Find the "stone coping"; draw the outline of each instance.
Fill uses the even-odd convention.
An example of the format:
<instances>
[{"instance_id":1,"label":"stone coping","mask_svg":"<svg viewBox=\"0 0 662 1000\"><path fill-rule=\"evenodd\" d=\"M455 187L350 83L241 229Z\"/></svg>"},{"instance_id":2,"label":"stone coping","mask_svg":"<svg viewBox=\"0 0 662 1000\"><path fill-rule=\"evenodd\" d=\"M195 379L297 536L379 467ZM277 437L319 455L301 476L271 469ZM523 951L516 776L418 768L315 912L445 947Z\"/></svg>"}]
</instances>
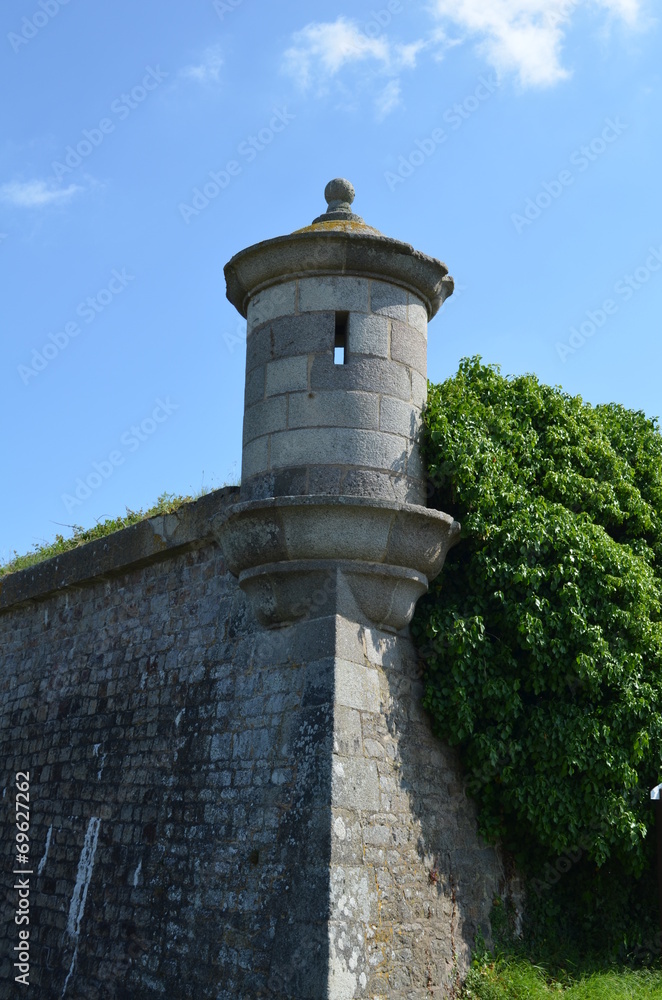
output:
<instances>
[{"instance_id":1,"label":"stone coping","mask_svg":"<svg viewBox=\"0 0 662 1000\"><path fill-rule=\"evenodd\" d=\"M437 509L409 503L377 497L336 494L306 494L299 496L280 496L239 502L225 508L216 515L218 524L224 523L230 518L240 514L269 509L288 508L314 508L325 507L373 509L396 513L398 512L417 513L449 526L453 524L457 525L457 541L459 542L460 524L450 515Z\"/></svg>"},{"instance_id":2,"label":"stone coping","mask_svg":"<svg viewBox=\"0 0 662 1000\"><path fill-rule=\"evenodd\" d=\"M91 584L134 568L164 559L214 537L212 520L239 499L239 487L224 487L180 507L173 513L149 518L24 569L0 578L0 612L20 604L41 599L68 588Z\"/></svg>"},{"instance_id":3,"label":"stone coping","mask_svg":"<svg viewBox=\"0 0 662 1000\"><path fill-rule=\"evenodd\" d=\"M281 497L242 502L225 509L214 519L217 524L217 535L229 570L241 580L243 571L268 563L302 560L351 560L405 567L425 574L428 579L434 579L441 570L447 551L460 541L461 526L450 514L416 505L368 497L315 495L298 497Z\"/></svg>"},{"instance_id":4,"label":"stone coping","mask_svg":"<svg viewBox=\"0 0 662 1000\"><path fill-rule=\"evenodd\" d=\"M416 250L409 244L369 231L364 227L353 229L322 229L323 223L288 235L260 242L247 248L233 256L224 269L227 285L227 298L245 318L251 297L264 289L287 280L325 275L359 276L397 284L423 300L430 320L453 290L453 281L445 264Z\"/></svg>"}]
</instances>

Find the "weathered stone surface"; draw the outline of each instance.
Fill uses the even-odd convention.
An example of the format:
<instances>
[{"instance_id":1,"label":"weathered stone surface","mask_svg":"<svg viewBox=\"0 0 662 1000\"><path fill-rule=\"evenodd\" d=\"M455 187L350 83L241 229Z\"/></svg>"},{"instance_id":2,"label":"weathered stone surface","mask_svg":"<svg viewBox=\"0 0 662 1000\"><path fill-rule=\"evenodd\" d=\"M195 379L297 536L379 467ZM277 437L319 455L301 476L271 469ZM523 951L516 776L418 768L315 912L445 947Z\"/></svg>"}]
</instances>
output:
<instances>
[{"instance_id":1,"label":"weathered stone surface","mask_svg":"<svg viewBox=\"0 0 662 1000\"><path fill-rule=\"evenodd\" d=\"M247 440L244 446L242 454L242 481L247 480L268 470L269 466L269 437L265 435L251 440Z\"/></svg>"},{"instance_id":2,"label":"weathered stone surface","mask_svg":"<svg viewBox=\"0 0 662 1000\"><path fill-rule=\"evenodd\" d=\"M460 525L451 516L442 512L400 503L344 497L284 497L235 504L218 512L213 520L214 530L223 547L230 570L237 575L245 569L263 564L289 560L318 559L355 559L404 567L412 566L432 579L439 573L448 550L459 541Z\"/></svg>"},{"instance_id":3,"label":"weathered stone surface","mask_svg":"<svg viewBox=\"0 0 662 1000\"><path fill-rule=\"evenodd\" d=\"M400 631L410 620L417 600L441 569L448 549L459 540L460 525L447 515L410 505L346 497L306 497L283 497L239 504L217 519L217 534L230 568L249 597L256 617L265 625L292 623L307 614L307 594L319 593L324 614L336 614Z\"/></svg>"},{"instance_id":4,"label":"weathered stone surface","mask_svg":"<svg viewBox=\"0 0 662 1000\"><path fill-rule=\"evenodd\" d=\"M288 428L315 427L350 427L362 429L375 430L379 428L379 397L371 393L363 392L331 392L320 394L312 393L289 393Z\"/></svg>"},{"instance_id":5,"label":"weathered stone surface","mask_svg":"<svg viewBox=\"0 0 662 1000\"><path fill-rule=\"evenodd\" d=\"M241 592L227 575L207 523L189 549L174 548L154 561L115 566L106 580L82 580L79 551L60 558L76 566L62 568L77 585L16 606L0 615L4 667L0 681L0 740L7 795L13 800L13 775L20 770L30 771L32 876L31 983L41 997L245 997L323 997L326 981L330 758L332 747L332 686L313 680L303 655L329 645L329 632L306 624L263 642L247 617ZM100 822L78 941L66 931L83 844L91 817ZM15 942L15 924L4 922L2 980L11 981L7 959ZM5 871L11 873L13 834L4 828L1 849ZM315 862L301 868L300 837L315 845ZM135 552L127 528L114 543L129 557Z\"/></svg>"},{"instance_id":6,"label":"weathered stone surface","mask_svg":"<svg viewBox=\"0 0 662 1000\"><path fill-rule=\"evenodd\" d=\"M350 391L366 391L393 396L407 401L411 400L411 378L410 369L403 364L390 362L380 358L367 358L361 355L353 356L350 351L349 362L345 365L334 365L331 357L316 355L311 362L310 385L311 391L327 391L331 390Z\"/></svg>"},{"instance_id":7,"label":"weathered stone surface","mask_svg":"<svg viewBox=\"0 0 662 1000\"><path fill-rule=\"evenodd\" d=\"M425 378L427 373L427 345L425 337L412 327L393 319L391 326L391 358L409 366Z\"/></svg>"},{"instance_id":8,"label":"weathered stone surface","mask_svg":"<svg viewBox=\"0 0 662 1000\"><path fill-rule=\"evenodd\" d=\"M455 957L462 970L476 927L487 929L489 902L500 871L496 856L476 839L473 805L465 797L455 755L434 740L420 708L418 669L409 640L323 613L323 602L310 592L305 617L295 626L272 630L258 629L215 544L212 517L236 499L236 491L222 491L179 510L177 527L147 524L113 535L112 550L84 549L60 556L57 570L29 571L4 580L0 633L4 663L0 681L0 742L8 801L13 801L13 774L28 769L31 781L32 937L31 983L45 999L61 997L76 954L65 997L271 998L278 1000L319 1000L326 995L407 1000L428 983L448 982ZM99 827L77 942L67 930L84 843L92 821ZM4 922L2 981L8 981L15 925ZM11 872L13 828L5 826L0 847L5 872ZM154 550L157 526L166 547ZM439 870L439 883L429 884L430 868Z\"/></svg>"},{"instance_id":9,"label":"weathered stone surface","mask_svg":"<svg viewBox=\"0 0 662 1000\"><path fill-rule=\"evenodd\" d=\"M264 289L253 296L247 309L247 322L249 334L255 328L264 323L282 316L294 315L296 309L297 281L285 281L277 285Z\"/></svg>"},{"instance_id":10,"label":"weathered stone surface","mask_svg":"<svg viewBox=\"0 0 662 1000\"><path fill-rule=\"evenodd\" d=\"M421 410L409 403L389 396L382 396L380 403L379 428L385 432L398 434L413 440L418 437L421 427Z\"/></svg>"},{"instance_id":11,"label":"weathered stone surface","mask_svg":"<svg viewBox=\"0 0 662 1000\"><path fill-rule=\"evenodd\" d=\"M327 311L322 313L282 316L267 323L254 330L247 338L247 371L251 371L254 367L279 358L318 353L332 354L335 329L335 313Z\"/></svg>"},{"instance_id":12,"label":"weathered stone surface","mask_svg":"<svg viewBox=\"0 0 662 1000\"><path fill-rule=\"evenodd\" d=\"M369 312L369 282L366 278L349 277L334 275L326 275L312 278L302 278L299 282L299 309L302 313L326 311L346 311L364 313Z\"/></svg>"},{"instance_id":13,"label":"weathered stone surface","mask_svg":"<svg viewBox=\"0 0 662 1000\"><path fill-rule=\"evenodd\" d=\"M251 298L256 292L292 279L296 275L304 282L316 281L318 277L339 276L363 280L376 277L413 293L426 307L431 319L454 288L444 264L415 250L409 245L361 227L356 230L336 230L313 226L306 230L258 243L236 254L226 266L227 297L245 317ZM311 308L348 308L341 305L319 305L323 300L317 296L311 283Z\"/></svg>"},{"instance_id":14,"label":"weathered stone surface","mask_svg":"<svg viewBox=\"0 0 662 1000\"><path fill-rule=\"evenodd\" d=\"M358 354L385 358L389 358L389 322L387 317L373 314L367 315L354 313L350 316L348 336L348 346L350 355Z\"/></svg>"},{"instance_id":15,"label":"weathered stone surface","mask_svg":"<svg viewBox=\"0 0 662 1000\"><path fill-rule=\"evenodd\" d=\"M266 366L266 396L271 396L283 393L304 390L308 388L308 358L305 354L271 361Z\"/></svg>"},{"instance_id":16,"label":"weathered stone surface","mask_svg":"<svg viewBox=\"0 0 662 1000\"><path fill-rule=\"evenodd\" d=\"M427 398L426 365L427 308L419 297L397 283L354 275L329 273L306 277L301 274L282 284L260 289L250 310L246 368L246 404L241 494L244 500L272 496L327 492L341 494L391 497L417 503L425 501L425 473L416 453L421 424L420 412ZM335 359L336 324L348 319L344 364Z\"/></svg>"},{"instance_id":17,"label":"weathered stone surface","mask_svg":"<svg viewBox=\"0 0 662 1000\"><path fill-rule=\"evenodd\" d=\"M356 683L349 669L352 664L372 677L362 710L337 711L334 761L331 851L331 903L329 945L329 996L407 999L441 993L466 967L476 930L489 935L488 914L500 875L499 859L474 835L472 809L463 793L453 797L446 794L442 775L456 773L455 756L433 739L420 707L418 672L414 651L405 636L391 636L339 619L336 640L336 703L356 700ZM346 768L347 728L351 734L352 770ZM361 749L356 723L348 712L360 711ZM374 676L378 677L379 700L374 689ZM344 785L336 766L347 776ZM461 811L468 804L471 813Z\"/></svg>"},{"instance_id":18,"label":"weathered stone surface","mask_svg":"<svg viewBox=\"0 0 662 1000\"><path fill-rule=\"evenodd\" d=\"M306 427L277 432L271 435L271 464L273 468L292 467L299 465L308 466L324 462L333 465L343 464L376 469L391 469L404 472L409 439L390 434L385 434L375 431L352 427L331 428L327 427L316 428Z\"/></svg>"},{"instance_id":19,"label":"weathered stone surface","mask_svg":"<svg viewBox=\"0 0 662 1000\"><path fill-rule=\"evenodd\" d=\"M288 414L288 402L286 396L277 396L266 400L262 400L251 406L246 407L244 414L243 435L244 445L258 437L283 429L287 426Z\"/></svg>"},{"instance_id":20,"label":"weathered stone surface","mask_svg":"<svg viewBox=\"0 0 662 1000\"><path fill-rule=\"evenodd\" d=\"M379 281L373 281L371 285L371 291L370 308L373 313L407 323L407 314L408 294L405 289L397 285Z\"/></svg>"}]
</instances>

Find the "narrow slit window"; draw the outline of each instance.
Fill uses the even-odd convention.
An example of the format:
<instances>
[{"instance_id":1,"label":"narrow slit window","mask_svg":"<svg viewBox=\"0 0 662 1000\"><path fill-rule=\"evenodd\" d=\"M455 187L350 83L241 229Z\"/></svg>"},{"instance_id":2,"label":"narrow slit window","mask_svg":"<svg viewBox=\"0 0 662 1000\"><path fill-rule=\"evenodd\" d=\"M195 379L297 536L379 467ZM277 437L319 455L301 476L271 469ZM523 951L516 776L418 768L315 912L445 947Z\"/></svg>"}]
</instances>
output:
<instances>
[{"instance_id":1,"label":"narrow slit window","mask_svg":"<svg viewBox=\"0 0 662 1000\"><path fill-rule=\"evenodd\" d=\"M347 363L348 349L348 322L349 316L348 312L336 312L335 317L334 361L334 364L341 365Z\"/></svg>"}]
</instances>

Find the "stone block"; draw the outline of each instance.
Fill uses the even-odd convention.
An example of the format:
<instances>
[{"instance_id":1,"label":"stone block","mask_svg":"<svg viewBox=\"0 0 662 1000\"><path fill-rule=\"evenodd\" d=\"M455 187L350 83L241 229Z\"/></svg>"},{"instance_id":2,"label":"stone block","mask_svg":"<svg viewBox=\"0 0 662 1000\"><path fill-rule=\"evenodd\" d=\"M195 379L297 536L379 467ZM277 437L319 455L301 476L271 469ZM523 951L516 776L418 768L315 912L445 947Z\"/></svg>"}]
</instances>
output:
<instances>
[{"instance_id":1,"label":"stone block","mask_svg":"<svg viewBox=\"0 0 662 1000\"><path fill-rule=\"evenodd\" d=\"M252 297L249 303L247 311L247 322L249 332L264 323L281 316L292 315L296 312L296 280L283 282L261 291Z\"/></svg>"},{"instance_id":2,"label":"stone block","mask_svg":"<svg viewBox=\"0 0 662 1000\"><path fill-rule=\"evenodd\" d=\"M390 433L398 434L404 437L413 438L420 431L421 423L421 411L410 403L388 396L382 396L380 403L380 413L379 424L380 430Z\"/></svg>"},{"instance_id":3,"label":"stone block","mask_svg":"<svg viewBox=\"0 0 662 1000\"><path fill-rule=\"evenodd\" d=\"M268 464L269 436L264 436L247 443L243 449L242 456L242 481L251 477L259 474L267 470Z\"/></svg>"},{"instance_id":4,"label":"stone block","mask_svg":"<svg viewBox=\"0 0 662 1000\"><path fill-rule=\"evenodd\" d=\"M406 290L398 286L384 282L373 280L371 286L370 309L371 313L393 318L405 323L407 322L407 316L408 294Z\"/></svg>"},{"instance_id":5,"label":"stone block","mask_svg":"<svg viewBox=\"0 0 662 1000\"><path fill-rule=\"evenodd\" d=\"M326 392L294 393L289 396L288 428L308 427L353 427L367 429L379 429L379 399L374 393L330 391Z\"/></svg>"},{"instance_id":6,"label":"stone block","mask_svg":"<svg viewBox=\"0 0 662 1000\"><path fill-rule=\"evenodd\" d=\"M364 849L362 824L358 815L353 811L342 809L332 809L331 848L333 863L342 865L359 866L363 864Z\"/></svg>"},{"instance_id":7,"label":"stone block","mask_svg":"<svg viewBox=\"0 0 662 1000\"><path fill-rule=\"evenodd\" d=\"M382 823L376 822L374 818L373 821L366 828L364 832L364 842L367 846L384 848L385 849L393 845L393 833L391 827Z\"/></svg>"},{"instance_id":8,"label":"stone block","mask_svg":"<svg viewBox=\"0 0 662 1000\"><path fill-rule=\"evenodd\" d=\"M378 912L379 897L372 873L366 870L365 866L333 865L331 872L330 901L331 905L330 914L332 924L344 923L343 918L349 918L353 925L359 924L368 925Z\"/></svg>"},{"instance_id":9,"label":"stone block","mask_svg":"<svg viewBox=\"0 0 662 1000\"><path fill-rule=\"evenodd\" d=\"M421 490L420 484L411 480L402 469L385 472L370 469L350 468L343 475L340 492L346 495L370 498L377 498L412 503L424 503L425 494Z\"/></svg>"},{"instance_id":10,"label":"stone block","mask_svg":"<svg viewBox=\"0 0 662 1000\"><path fill-rule=\"evenodd\" d=\"M304 620L288 628L275 630L263 634L269 637L274 658L278 657L281 662L285 661L302 663L322 661L335 649L336 622L335 615L315 620Z\"/></svg>"},{"instance_id":11,"label":"stone block","mask_svg":"<svg viewBox=\"0 0 662 1000\"><path fill-rule=\"evenodd\" d=\"M269 472L263 473L265 474L249 476L245 473L242 475L241 484L241 501L247 501L274 496L276 492L274 488L274 475Z\"/></svg>"},{"instance_id":12,"label":"stone block","mask_svg":"<svg viewBox=\"0 0 662 1000\"><path fill-rule=\"evenodd\" d=\"M359 711L337 704L334 713L334 752L342 756L353 756L362 753L362 739L361 720Z\"/></svg>"},{"instance_id":13,"label":"stone block","mask_svg":"<svg viewBox=\"0 0 662 1000\"><path fill-rule=\"evenodd\" d=\"M409 366L425 377L427 373L427 345L425 337L412 327L394 320L391 325L391 358Z\"/></svg>"},{"instance_id":14,"label":"stone block","mask_svg":"<svg viewBox=\"0 0 662 1000\"><path fill-rule=\"evenodd\" d=\"M293 469L274 470L270 495L277 496L300 496L305 495L309 492L308 481L308 471L304 468L297 468Z\"/></svg>"},{"instance_id":15,"label":"stone block","mask_svg":"<svg viewBox=\"0 0 662 1000\"><path fill-rule=\"evenodd\" d=\"M343 618L339 617L337 623L335 642L336 654L339 658L362 666L366 665L366 658L364 642L364 636L366 629L361 625ZM384 636L384 634L375 630L378 635Z\"/></svg>"},{"instance_id":16,"label":"stone block","mask_svg":"<svg viewBox=\"0 0 662 1000\"><path fill-rule=\"evenodd\" d=\"M349 276L332 275L318 277L302 278L299 282L299 313L326 311L369 312L369 283L367 279Z\"/></svg>"},{"instance_id":17,"label":"stone block","mask_svg":"<svg viewBox=\"0 0 662 1000\"><path fill-rule=\"evenodd\" d=\"M308 355L290 357L269 362L266 366L266 386L265 393L267 397L283 393L300 391L308 389Z\"/></svg>"},{"instance_id":18,"label":"stone block","mask_svg":"<svg viewBox=\"0 0 662 1000\"><path fill-rule=\"evenodd\" d=\"M366 468L389 469L404 471L408 450L409 441L405 438L376 431L347 428L305 428L275 433L271 436L271 468L278 468L311 464L356 465Z\"/></svg>"},{"instance_id":19,"label":"stone block","mask_svg":"<svg viewBox=\"0 0 662 1000\"><path fill-rule=\"evenodd\" d=\"M326 353L331 357L333 352L335 333L335 317L333 312L318 313L284 317L271 321L253 332L248 338L247 347L247 371L257 366L281 358L314 353Z\"/></svg>"},{"instance_id":20,"label":"stone block","mask_svg":"<svg viewBox=\"0 0 662 1000\"><path fill-rule=\"evenodd\" d=\"M336 661L335 674L336 680L335 697L338 704L364 712L379 714L381 706L378 670L353 662L339 659Z\"/></svg>"},{"instance_id":21,"label":"stone block","mask_svg":"<svg viewBox=\"0 0 662 1000\"><path fill-rule=\"evenodd\" d=\"M257 438L274 431L284 429L287 424L287 397L283 395L265 400L245 409L244 415L243 438L244 445Z\"/></svg>"},{"instance_id":22,"label":"stone block","mask_svg":"<svg viewBox=\"0 0 662 1000\"><path fill-rule=\"evenodd\" d=\"M413 443L410 451L407 457L407 475L413 479L425 480L427 475L427 470L417 443Z\"/></svg>"},{"instance_id":23,"label":"stone block","mask_svg":"<svg viewBox=\"0 0 662 1000\"><path fill-rule=\"evenodd\" d=\"M356 354L389 358L389 321L387 316L351 313L349 318L348 341L348 350L350 355Z\"/></svg>"},{"instance_id":24,"label":"stone block","mask_svg":"<svg viewBox=\"0 0 662 1000\"><path fill-rule=\"evenodd\" d=\"M339 495L342 491L341 486L343 471L342 466L308 466L307 473L307 488L306 492L312 495Z\"/></svg>"},{"instance_id":25,"label":"stone block","mask_svg":"<svg viewBox=\"0 0 662 1000\"><path fill-rule=\"evenodd\" d=\"M333 359L322 356L315 356L312 361L310 377L310 390L315 391L327 390L352 391L364 391L390 395L405 400L411 400L411 375L408 367L399 363L379 358L366 358L360 355L352 356L350 351L348 364L334 366Z\"/></svg>"},{"instance_id":26,"label":"stone block","mask_svg":"<svg viewBox=\"0 0 662 1000\"><path fill-rule=\"evenodd\" d=\"M420 333L427 339L428 317L426 308L420 300L410 292L408 295L408 313L407 324Z\"/></svg>"},{"instance_id":27,"label":"stone block","mask_svg":"<svg viewBox=\"0 0 662 1000\"><path fill-rule=\"evenodd\" d=\"M310 662L304 668L305 681L301 704L305 706L318 705L332 706L334 701L334 662L331 656L321 660ZM313 605L311 612L313 616L315 609Z\"/></svg>"},{"instance_id":28,"label":"stone block","mask_svg":"<svg viewBox=\"0 0 662 1000\"><path fill-rule=\"evenodd\" d=\"M377 812L380 807L379 778L376 763L372 761L359 758L344 758L334 754L332 774L332 794L334 806L364 813Z\"/></svg>"},{"instance_id":29,"label":"stone block","mask_svg":"<svg viewBox=\"0 0 662 1000\"><path fill-rule=\"evenodd\" d=\"M248 373L246 377L245 388L245 406L247 407L252 405L263 399L265 394L265 370L264 366L259 366Z\"/></svg>"},{"instance_id":30,"label":"stone block","mask_svg":"<svg viewBox=\"0 0 662 1000\"><path fill-rule=\"evenodd\" d=\"M373 627L365 627L360 630L360 640L368 662L386 669L399 676L411 674L415 674L417 667L417 656L411 639L399 636L390 636Z\"/></svg>"},{"instance_id":31,"label":"stone block","mask_svg":"<svg viewBox=\"0 0 662 1000\"><path fill-rule=\"evenodd\" d=\"M427 378L416 370L412 370L411 374L412 394L412 401L414 405L422 409L425 405L427 401Z\"/></svg>"}]
</instances>

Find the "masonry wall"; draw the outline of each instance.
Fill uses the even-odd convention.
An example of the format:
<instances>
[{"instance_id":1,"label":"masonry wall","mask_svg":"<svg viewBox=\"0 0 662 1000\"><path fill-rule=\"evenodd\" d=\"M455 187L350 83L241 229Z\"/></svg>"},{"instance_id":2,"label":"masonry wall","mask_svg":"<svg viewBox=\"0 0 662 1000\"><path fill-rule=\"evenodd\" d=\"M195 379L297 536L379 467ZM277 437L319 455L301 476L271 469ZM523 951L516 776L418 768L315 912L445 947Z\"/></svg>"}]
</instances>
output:
<instances>
[{"instance_id":1,"label":"masonry wall","mask_svg":"<svg viewBox=\"0 0 662 1000\"><path fill-rule=\"evenodd\" d=\"M425 475L418 448L421 413L427 394L427 311L420 299L397 285L369 278L333 275L286 280L252 296L248 309L246 383L242 477L242 498L246 500L281 495L338 494L376 497L426 504ZM334 364L335 312L348 312L346 364Z\"/></svg>"},{"instance_id":2,"label":"masonry wall","mask_svg":"<svg viewBox=\"0 0 662 1000\"><path fill-rule=\"evenodd\" d=\"M330 884L329 997L416 1000L445 996L467 969L477 930L490 939L489 914L494 896L500 891L501 871L496 852L486 847L476 836L474 807L464 793L457 757L433 737L421 706L422 686L420 665L410 640L340 619L336 619L336 640Z\"/></svg>"},{"instance_id":3,"label":"masonry wall","mask_svg":"<svg viewBox=\"0 0 662 1000\"><path fill-rule=\"evenodd\" d=\"M466 798L455 754L433 740L421 709L419 668L409 641L333 617L315 620L314 613L294 627L264 631L253 622L240 589L226 571L214 534L214 516L239 497L225 489L164 518L154 519L3 581L0 591L0 734L3 897L0 996L17 996L12 965L18 930L15 924L14 774L30 773L30 982L41 998L272 998L276 1000L365 997L418 998L443 995L437 989L465 966L476 929L489 935L488 912L500 875L498 858L476 839L474 809Z\"/></svg>"}]
</instances>

